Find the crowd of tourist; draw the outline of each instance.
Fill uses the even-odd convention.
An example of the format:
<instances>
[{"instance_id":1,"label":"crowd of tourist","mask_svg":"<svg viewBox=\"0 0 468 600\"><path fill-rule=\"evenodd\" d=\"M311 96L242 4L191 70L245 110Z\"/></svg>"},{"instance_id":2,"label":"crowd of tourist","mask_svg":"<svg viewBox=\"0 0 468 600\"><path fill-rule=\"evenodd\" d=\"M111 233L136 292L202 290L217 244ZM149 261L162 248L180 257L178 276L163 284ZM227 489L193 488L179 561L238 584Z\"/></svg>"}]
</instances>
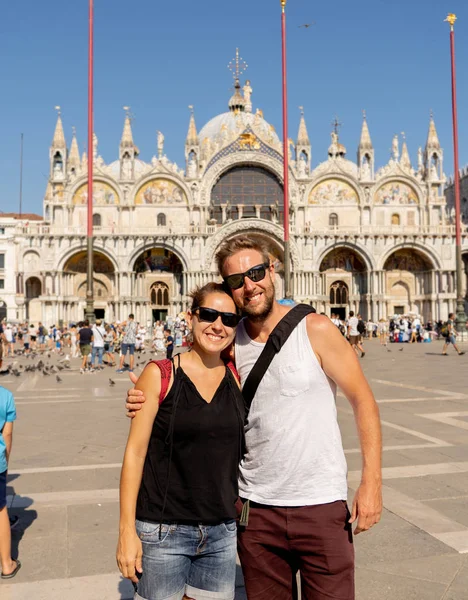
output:
<instances>
[{"instance_id":1,"label":"crowd of tourist","mask_svg":"<svg viewBox=\"0 0 468 600\"><path fill-rule=\"evenodd\" d=\"M331 320L339 329L344 336L348 338L355 351L361 353L362 358L365 354L362 344L363 339L371 340L378 337L381 345L386 345L390 343L429 343L436 339L443 339L445 343L442 354L447 355L448 345L452 344L459 355L464 354L456 345L456 332L454 326L454 315L450 314L448 320L434 322L430 320L424 322L419 315L396 315L388 319L383 318L376 322L369 320L364 320L360 314L355 315L353 311L350 311L347 319L342 319L339 315L332 313Z\"/></svg>"},{"instance_id":2,"label":"crowd of tourist","mask_svg":"<svg viewBox=\"0 0 468 600\"><path fill-rule=\"evenodd\" d=\"M66 325L45 327L42 322L34 323L10 323L5 321L0 324L0 359L22 354L68 354L70 358L81 358L80 372L85 373L104 369L106 365L110 367L117 367L118 373L126 370L133 371L135 353L151 352L171 358L176 348L189 345L190 331L183 315L163 321L156 321L152 328L136 321L131 313L127 320L108 323L98 318L92 325L86 320Z\"/></svg>"}]
</instances>

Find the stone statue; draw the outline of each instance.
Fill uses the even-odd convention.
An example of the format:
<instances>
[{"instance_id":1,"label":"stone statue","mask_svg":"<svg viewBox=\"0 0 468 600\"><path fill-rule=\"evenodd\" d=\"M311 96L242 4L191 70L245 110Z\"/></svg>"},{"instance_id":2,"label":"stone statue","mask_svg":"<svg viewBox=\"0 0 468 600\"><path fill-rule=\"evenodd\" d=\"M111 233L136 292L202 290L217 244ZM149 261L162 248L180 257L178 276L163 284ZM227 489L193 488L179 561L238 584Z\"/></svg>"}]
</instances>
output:
<instances>
[{"instance_id":1,"label":"stone statue","mask_svg":"<svg viewBox=\"0 0 468 600\"><path fill-rule=\"evenodd\" d=\"M158 158L161 159L163 155L164 147L164 143L165 139L163 133L159 131L157 133L157 142L158 154Z\"/></svg>"},{"instance_id":2,"label":"stone statue","mask_svg":"<svg viewBox=\"0 0 468 600\"><path fill-rule=\"evenodd\" d=\"M364 159L362 166L361 173L362 175L362 179L367 181L371 178L371 174L370 167L369 163L367 159Z\"/></svg>"},{"instance_id":3,"label":"stone statue","mask_svg":"<svg viewBox=\"0 0 468 600\"><path fill-rule=\"evenodd\" d=\"M275 200L275 203L271 205L270 206L272 221L272 222L276 223L278 222L279 212L279 207L278 202L279 201Z\"/></svg>"},{"instance_id":4,"label":"stone statue","mask_svg":"<svg viewBox=\"0 0 468 600\"><path fill-rule=\"evenodd\" d=\"M191 154L190 154L187 166L187 177L189 178L193 178L197 177L197 165L195 157Z\"/></svg>"},{"instance_id":5,"label":"stone statue","mask_svg":"<svg viewBox=\"0 0 468 600\"><path fill-rule=\"evenodd\" d=\"M249 80L247 80L243 89L245 102L245 111L250 113L251 111L252 113L252 104L251 99L252 91L253 91Z\"/></svg>"},{"instance_id":6,"label":"stone statue","mask_svg":"<svg viewBox=\"0 0 468 600\"><path fill-rule=\"evenodd\" d=\"M398 135L393 136L392 147L392 156L395 161L399 161L399 144Z\"/></svg>"},{"instance_id":7,"label":"stone statue","mask_svg":"<svg viewBox=\"0 0 468 600\"><path fill-rule=\"evenodd\" d=\"M421 147L419 147L418 150L418 171L422 171L423 169L423 152Z\"/></svg>"},{"instance_id":8,"label":"stone statue","mask_svg":"<svg viewBox=\"0 0 468 600\"><path fill-rule=\"evenodd\" d=\"M94 132L93 134L93 163L97 161L96 160L98 155L98 139L96 134Z\"/></svg>"},{"instance_id":9,"label":"stone statue","mask_svg":"<svg viewBox=\"0 0 468 600\"><path fill-rule=\"evenodd\" d=\"M123 159L122 166L122 179L127 180L131 179L132 169L131 159L127 157Z\"/></svg>"},{"instance_id":10,"label":"stone statue","mask_svg":"<svg viewBox=\"0 0 468 600\"><path fill-rule=\"evenodd\" d=\"M298 176L302 178L307 176L307 167L305 159L301 156L298 161Z\"/></svg>"}]
</instances>

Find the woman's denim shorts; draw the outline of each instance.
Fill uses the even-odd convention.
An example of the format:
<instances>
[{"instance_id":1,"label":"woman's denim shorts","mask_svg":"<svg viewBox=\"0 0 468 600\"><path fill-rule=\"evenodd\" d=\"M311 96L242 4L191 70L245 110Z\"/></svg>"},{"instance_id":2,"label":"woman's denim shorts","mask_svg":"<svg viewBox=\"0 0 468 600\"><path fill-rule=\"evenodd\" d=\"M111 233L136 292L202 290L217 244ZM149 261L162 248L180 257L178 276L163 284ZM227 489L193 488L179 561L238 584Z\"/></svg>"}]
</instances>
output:
<instances>
[{"instance_id":1,"label":"woman's denim shorts","mask_svg":"<svg viewBox=\"0 0 468 600\"><path fill-rule=\"evenodd\" d=\"M186 525L165 523L161 525L137 520L136 528L143 545L143 573L136 587L135 600L181 600L184 595L199 600L234 600L235 592L236 557L236 524L234 520L215 525Z\"/></svg>"}]
</instances>

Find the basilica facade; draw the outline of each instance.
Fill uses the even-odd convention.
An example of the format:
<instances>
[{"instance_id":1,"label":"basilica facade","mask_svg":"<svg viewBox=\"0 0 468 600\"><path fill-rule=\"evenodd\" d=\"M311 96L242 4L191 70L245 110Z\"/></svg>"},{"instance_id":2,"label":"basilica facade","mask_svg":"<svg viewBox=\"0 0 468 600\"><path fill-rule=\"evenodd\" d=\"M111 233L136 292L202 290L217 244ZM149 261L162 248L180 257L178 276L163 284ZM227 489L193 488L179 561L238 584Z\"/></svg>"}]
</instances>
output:
<instances>
[{"instance_id":1,"label":"basilica facade","mask_svg":"<svg viewBox=\"0 0 468 600\"><path fill-rule=\"evenodd\" d=\"M107 165L99 154L97 136L90 156L80 155L76 135L68 147L59 113L50 151L50 174L45 196L42 222L23 222L15 229L15 281L14 308L16 318L49 324L83 319L86 295L87 162L94 162L93 212L94 240L94 295L96 315L109 321L121 320L134 313L137 321L146 323L187 309L189 292L196 286L218 277L213 257L223 240L237 236L257 237L268 241L276 268L277 297L283 296L283 167L282 142L260 109L252 109L252 87L248 80L243 87L236 77L234 93L225 110L198 130L192 109L185 144L185 168L179 168L164 152L164 134L158 133L157 153L148 163L141 158L133 136L130 116L126 115L117 160ZM289 144L290 172L290 237L293 297L298 301L312 303L319 312L345 314L351 309L375 320L397 314L419 313L426 319L445 319L455 308L455 237L453 221L444 194L443 154L432 115L425 147L418 149L418 164L413 167L405 141L394 136L390 161L378 169L368 124L364 115L356 162L348 159L337 128L332 132L327 161L315 165L305 117L301 112L297 139ZM468 256L468 236L464 232L463 243Z\"/></svg>"}]
</instances>

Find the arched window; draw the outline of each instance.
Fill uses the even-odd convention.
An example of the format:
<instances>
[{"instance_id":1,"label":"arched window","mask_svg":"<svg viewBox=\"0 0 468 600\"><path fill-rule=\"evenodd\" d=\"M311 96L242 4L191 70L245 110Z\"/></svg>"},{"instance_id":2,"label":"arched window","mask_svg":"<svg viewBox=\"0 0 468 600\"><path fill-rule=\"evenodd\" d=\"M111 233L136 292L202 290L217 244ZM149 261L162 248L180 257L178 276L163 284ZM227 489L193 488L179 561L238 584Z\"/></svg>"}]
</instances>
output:
<instances>
[{"instance_id":1,"label":"arched window","mask_svg":"<svg viewBox=\"0 0 468 600\"><path fill-rule=\"evenodd\" d=\"M101 215L97 213L93 214L93 227L101 227L102 220L101 219Z\"/></svg>"},{"instance_id":2,"label":"arched window","mask_svg":"<svg viewBox=\"0 0 468 600\"><path fill-rule=\"evenodd\" d=\"M223 205L225 219L250 218L256 218L258 205L260 208L260 219L273 220L283 223L283 187L276 175L261 167L250 165L239 165L222 174L212 190L211 195L211 216L220 225L223 221Z\"/></svg>"},{"instance_id":3,"label":"arched window","mask_svg":"<svg viewBox=\"0 0 468 600\"><path fill-rule=\"evenodd\" d=\"M400 224L400 215L398 214L393 214L392 217L391 222L392 226L399 226Z\"/></svg>"},{"instance_id":4,"label":"arched window","mask_svg":"<svg viewBox=\"0 0 468 600\"><path fill-rule=\"evenodd\" d=\"M331 213L329 216L329 226L333 228L338 227L338 215L335 213Z\"/></svg>"},{"instance_id":5,"label":"arched window","mask_svg":"<svg viewBox=\"0 0 468 600\"><path fill-rule=\"evenodd\" d=\"M151 304L154 306L164 307L169 305L169 288L165 283L161 282L154 282L151 287L150 294Z\"/></svg>"},{"instance_id":6,"label":"arched window","mask_svg":"<svg viewBox=\"0 0 468 600\"><path fill-rule=\"evenodd\" d=\"M161 226L162 227L166 226L166 215L163 213L159 213L157 216L157 226Z\"/></svg>"},{"instance_id":7,"label":"arched window","mask_svg":"<svg viewBox=\"0 0 468 600\"><path fill-rule=\"evenodd\" d=\"M330 304L336 306L342 306L348 304L348 288L346 284L342 281L338 281L333 283L330 289Z\"/></svg>"}]
</instances>

